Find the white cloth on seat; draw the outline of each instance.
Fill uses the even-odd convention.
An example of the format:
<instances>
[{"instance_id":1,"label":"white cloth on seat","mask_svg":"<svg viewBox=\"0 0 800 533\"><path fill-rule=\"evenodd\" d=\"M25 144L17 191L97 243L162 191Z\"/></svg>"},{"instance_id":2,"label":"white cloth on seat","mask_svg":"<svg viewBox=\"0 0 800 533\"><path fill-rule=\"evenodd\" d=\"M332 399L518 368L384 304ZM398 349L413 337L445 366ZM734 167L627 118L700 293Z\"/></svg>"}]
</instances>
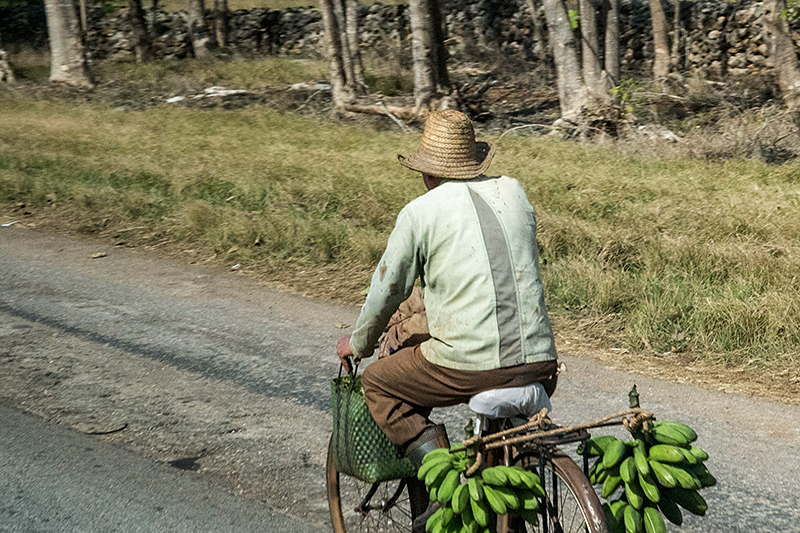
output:
<instances>
[{"instance_id":1,"label":"white cloth on seat","mask_svg":"<svg viewBox=\"0 0 800 533\"><path fill-rule=\"evenodd\" d=\"M543 407L552 410L551 403L542 384L536 383L527 386L487 390L472 397L468 405L473 412L492 418L513 418L521 415L528 418L539 412Z\"/></svg>"}]
</instances>

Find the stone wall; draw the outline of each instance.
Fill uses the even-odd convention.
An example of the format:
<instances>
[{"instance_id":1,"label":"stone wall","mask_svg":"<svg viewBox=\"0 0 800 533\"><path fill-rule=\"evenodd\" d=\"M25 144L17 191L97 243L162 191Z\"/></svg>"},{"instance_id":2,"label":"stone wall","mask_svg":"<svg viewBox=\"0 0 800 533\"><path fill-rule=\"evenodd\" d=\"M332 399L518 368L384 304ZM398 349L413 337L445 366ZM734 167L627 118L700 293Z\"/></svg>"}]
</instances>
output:
<instances>
[{"instance_id":1,"label":"stone wall","mask_svg":"<svg viewBox=\"0 0 800 533\"><path fill-rule=\"evenodd\" d=\"M711 77L758 72L769 66L761 31L761 2L727 2L720 0L697 0L682 2L681 65L686 72L699 71ZM450 54L457 58L467 59L481 53L496 53L536 60L532 17L527 0L443 0ZM269 55L321 58L323 53L321 12L314 7L282 10L257 9L233 11L230 15L230 44L228 53L250 57ZM388 53L409 54L407 5L374 5L360 7L361 44L366 49L379 51L385 57ZM650 68L653 52L648 3L644 0L627 0L622 3L621 23L622 67L630 73ZM95 8L91 13L87 41L92 59L121 58L131 57L133 43L126 9L108 14ZM157 36L155 43L157 55L162 58L184 58L192 53L187 31L185 13L147 12L148 21ZM23 40L41 45L47 29L41 27L45 17L30 9L24 14L0 8L0 33L7 42ZM795 31L795 39L800 48L800 32ZM545 19L541 11L536 15Z\"/></svg>"}]
</instances>

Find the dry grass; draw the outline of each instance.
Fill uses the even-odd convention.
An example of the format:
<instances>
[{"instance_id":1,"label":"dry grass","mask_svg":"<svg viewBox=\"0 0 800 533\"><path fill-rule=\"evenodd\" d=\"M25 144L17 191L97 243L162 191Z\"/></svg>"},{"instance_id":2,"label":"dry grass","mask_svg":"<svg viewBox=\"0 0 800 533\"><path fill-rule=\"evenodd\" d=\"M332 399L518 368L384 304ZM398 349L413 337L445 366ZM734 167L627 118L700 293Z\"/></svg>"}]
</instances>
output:
<instances>
[{"instance_id":1,"label":"dry grass","mask_svg":"<svg viewBox=\"0 0 800 533\"><path fill-rule=\"evenodd\" d=\"M416 177L395 163L394 155L415 149L416 137L321 122L266 110L194 110L159 107L142 112L116 113L104 108L4 97L0 127L0 202L21 202L37 213L57 213L75 229L131 242L172 243L198 250L198 256L223 258L295 287L354 300L366 284L401 207L424 190ZM520 137L505 137L492 169L520 179L538 214L540 242L549 307L559 320L582 325L577 333L611 348L627 349L659 358L680 357L730 368L762 368L794 380L800 344L800 163L772 165L762 160L698 160L663 152L640 156L623 143L612 147ZM130 227L147 229L120 233Z\"/></svg>"}]
</instances>

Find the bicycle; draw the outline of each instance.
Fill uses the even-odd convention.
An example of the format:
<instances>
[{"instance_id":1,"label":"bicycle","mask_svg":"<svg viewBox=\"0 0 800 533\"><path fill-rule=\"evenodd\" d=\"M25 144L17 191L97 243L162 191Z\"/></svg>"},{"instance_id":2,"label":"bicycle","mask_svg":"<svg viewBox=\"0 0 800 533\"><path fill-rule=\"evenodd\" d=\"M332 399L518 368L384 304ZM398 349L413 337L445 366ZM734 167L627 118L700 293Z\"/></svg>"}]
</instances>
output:
<instances>
[{"instance_id":1,"label":"bicycle","mask_svg":"<svg viewBox=\"0 0 800 533\"><path fill-rule=\"evenodd\" d=\"M521 426L510 418L488 419L484 413L474 413L485 421L477 438L481 440L485 454L482 460L485 466L504 465L509 466L518 465L539 475L546 495L540 507L539 526L502 516L497 522L497 532L502 533L518 532L565 533L580 532L607 533L608 529L601 503L588 477L588 457L584 456L582 468L560 447L564 445L587 441L591 436L587 428L613 424L608 422L629 412L612 415L596 422L570 428L561 428L551 423L545 411ZM338 472L331 458L331 447L329 446L326 474L327 494L334 533L411 531L412 520L427 507L428 500L424 485L415 478L408 478L368 484Z\"/></svg>"}]
</instances>

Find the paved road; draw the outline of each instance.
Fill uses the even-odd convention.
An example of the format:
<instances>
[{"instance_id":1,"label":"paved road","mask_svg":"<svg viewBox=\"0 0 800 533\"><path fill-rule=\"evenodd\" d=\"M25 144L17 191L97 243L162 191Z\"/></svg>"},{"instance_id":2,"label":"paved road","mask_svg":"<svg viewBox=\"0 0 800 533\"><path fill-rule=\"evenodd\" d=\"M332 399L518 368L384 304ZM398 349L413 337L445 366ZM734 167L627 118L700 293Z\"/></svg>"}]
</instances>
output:
<instances>
[{"instance_id":1,"label":"paved road","mask_svg":"<svg viewBox=\"0 0 800 533\"><path fill-rule=\"evenodd\" d=\"M273 512L266 505L230 495L221 489L177 470L155 464L116 446L104 443L84 434L55 425L0 405L0 508L0 532L81 532L177 532L262 533L266 531L278 533L314 533L319 529Z\"/></svg>"},{"instance_id":2,"label":"paved road","mask_svg":"<svg viewBox=\"0 0 800 533\"><path fill-rule=\"evenodd\" d=\"M159 259L142 252L127 251L13 227L0 229L0 338L12 342L26 328L39 339L26 345L46 359L52 336L59 340L58 350L73 350L76 362L84 351L115 362L114 367L137 364L174 377L172 383L193 383L230 389L251 403L263 401L265 417L254 425L234 428L258 436L257 425L273 424L287 431L278 439L260 441L275 452L291 445L285 460L308 466L307 477L296 482L308 494L287 507L281 494L267 490L265 500L319 525L325 512L321 481L325 439L314 438L305 423L293 425L293 420L315 421L317 435L329 427L327 380L337 371L331 348L341 332L334 324L354 322L358 309L325 303L259 286L233 273L215 272L177 260ZM553 401L556 421L563 423L584 421L624 408L628 390L636 382L645 406L661 418L687 422L701 434L699 444L711 454L709 466L719 480L718 486L705 491L711 509L704 519L688 519L680 531L800 531L800 409L737 395L711 392L692 386L668 383L609 369L591 359L561 355L569 371L563 375ZM463 422L464 409L453 409L440 414L454 433ZM282 464L262 471L275 485L295 483L281 478ZM54 384L52 390L68 389L69 375ZM93 260L88 257L99 250L109 252L106 258ZM19 356L5 363L0 356L0 365L23 365ZM156 385L148 385L149 394L167 394ZM23 397L22 390L13 390L5 398ZM95 364L97 377L106 370ZM304 437L291 444L295 433Z\"/></svg>"}]
</instances>

